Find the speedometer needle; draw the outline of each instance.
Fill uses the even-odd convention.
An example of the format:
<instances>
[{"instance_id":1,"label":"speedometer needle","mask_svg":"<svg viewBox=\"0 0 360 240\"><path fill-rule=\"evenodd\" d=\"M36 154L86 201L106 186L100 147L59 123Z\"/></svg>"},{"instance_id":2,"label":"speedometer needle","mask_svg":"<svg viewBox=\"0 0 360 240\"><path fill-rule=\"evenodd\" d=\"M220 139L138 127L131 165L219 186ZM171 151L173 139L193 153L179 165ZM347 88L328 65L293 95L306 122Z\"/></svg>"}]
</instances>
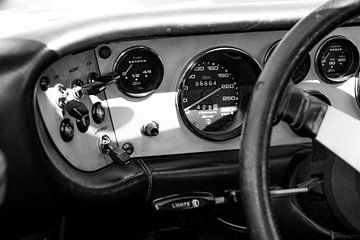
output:
<instances>
[{"instance_id":1,"label":"speedometer needle","mask_svg":"<svg viewBox=\"0 0 360 240\"><path fill-rule=\"evenodd\" d=\"M204 100L208 98L216 93L221 90L221 86L220 88L218 88L208 94L195 102L189 106L184 109L186 111L187 111L191 108Z\"/></svg>"}]
</instances>

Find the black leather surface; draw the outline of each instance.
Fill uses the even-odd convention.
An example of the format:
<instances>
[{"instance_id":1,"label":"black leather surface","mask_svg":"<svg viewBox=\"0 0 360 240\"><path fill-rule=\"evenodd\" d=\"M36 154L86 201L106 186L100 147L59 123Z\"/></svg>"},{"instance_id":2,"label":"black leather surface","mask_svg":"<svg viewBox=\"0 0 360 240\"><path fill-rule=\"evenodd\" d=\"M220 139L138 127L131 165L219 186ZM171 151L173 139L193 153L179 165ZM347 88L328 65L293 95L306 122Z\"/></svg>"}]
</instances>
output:
<instances>
[{"instance_id":1,"label":"black leather surface","mask_svg":"<svg viewBox=\"0 0 360 240\"><path fill-rule=\"evenodd\" d=\"M303 56L320 40L340 23L347 19L354 17L360 8L360 1L354 0L347 0L341 1L335 0L327 3L315 11L305 19L297 24L284 38L278 46L270 58L259 79L250 103L248 116L247 114L243 140L241 145L240 162L240 185L244 191L243 198L245 215L249 226L251 238L256 240L273 239L280 239L272 212L269 200L267 180L267 156L268 148L271 132L272 119L289 82L292 71Z\"/></svg>"},{"instance_id":2,"label":"black leather surface","mask_svg":"<svg viewBox=\"0 0 360 240\"><path fill-rule=\"evenodd\" d=\"M207 191L212 193L217 196L223 196L224 190L233 189L238 189L238 151L226 151L228 152L208 153L188 154L184 155L174 156L157 157L144 160L151 174L151 186L149 199L151 200L173 194L194 191ZM307 145L288 145L290 146L272 147L269 153L271 173L271 182L275 185L281 185L285 178L291 160L295 153L300 152L309 148Z\"/></svg>"},{"instance_id":3,"label":"black leather surface","mask_svg":"<svg viewBox=\"0 0 360 240\"><path fill-rule=\"evenodd\" d=\"M0 207L5 197L6 193L7 182L7 178L6 174L7 164L6 159L2 152L0 150Z\"/></svg>"},{"instance_id":4,"label":"black leather surface","mask_svg":"<svg viewBox=\"0 0 360 240\"><path fill-rule=\"evenodd\" d=\"M64 191L75 197L92 201L129 200L130 195L132 200L145 198L147 187L147 177L139 164L135 162L124 168L114 164L105 169L100 170L96 172L86 173L78 170L69 165L59 154L48 137L40 121L35 121L37 111L35 107L33 93L34 85L38 75L47 65L58 57L55 53L46 48L43 44L26 40L14 39L1 40L1 45L5 50L0 51L0 74L1 78L0 85L0 114L3 118L0 128L0 135L5 137L0 138L0 145L8 159L8 193L5 201L6 205L11 206L33 204L40 205L39 201L46 201L57 196L54 192Z\"/></svg>"}]
</instances>

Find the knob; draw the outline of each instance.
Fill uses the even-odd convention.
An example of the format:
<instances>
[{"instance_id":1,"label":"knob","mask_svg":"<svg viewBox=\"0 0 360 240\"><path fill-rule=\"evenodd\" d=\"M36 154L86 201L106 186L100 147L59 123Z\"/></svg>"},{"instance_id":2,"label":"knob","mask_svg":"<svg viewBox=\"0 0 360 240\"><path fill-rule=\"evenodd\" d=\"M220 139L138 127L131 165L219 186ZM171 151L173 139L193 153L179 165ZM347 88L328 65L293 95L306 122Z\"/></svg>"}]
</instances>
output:
<instances>
[{"instance_id":1,"label":"knob","mask_svg":"<svg viewBox=\"0 0 360 240\"><path fill-rule=\"evenodd\" d=\"M99 124L103 122L105 118L105 111L100 102L96 102L92 107L92 117L93 119L96 124Z\"/></svg>"},{"instance_id":2,"label":"knob","mask_svg":"<svg viewBox=\"0 0 360 240\"><path fill-rule=\"evenodd\" d=\"M89 115L85 115L85 116L79 119L76 119L76 124L80 132L85 133L88 129L90 125L90 120Z\"/></svg>"},{"instance_id":3,"label":"knob","mask_svg":"<svg viewBox=\"0 0 360 240\"><path fill-rule=\"evenodd\" d=\"M142 128L142 133L147 136L157 136L159 133L159 124L157 122L153 121L152 121L150 122L146 124L145 123L143 127Z\"/></svg>"},{"instance_id":4,"label":"knob","mask_svg":"<svg viewBox=\"0 0 360 240\"><path fill-rule=\"evenodd\" d=\"M71 100L65 103L64 109L73 117L77 119L81 119L84 117L89 114L89 112L85 105L81 102L75 100Z\"/></svg>"},{"instance_id":5,"label":"knob","mask_svg":"<svg viewBox=\"0 0 360 240\"><path fill-rule=\"evenodd\" d=\"M130 159L130 155L129 155L127 150L123 149L117 149L115 150L111 145L111 140L109 136L107 135L103 135L99 140L99 147L101 151L102 152L108 154L109 157L116 163L117 163L122 166L126 165L129 161Z\"/></svg>"},{"instance_id":6,"label":"knob","mask_svg":"<svg viewBox=\"0 0 360 240\"><path fill-rule=\"evenodd\" d=\"M70 119L66 118L64 119L63 119L60 125L60 134L63 141L67 142L71 141L74 135L74 126L71 121Z\"/></svg>"},{"instance_id":7,"label":"knob","mask_svg":"<svg viewBox=\"0 0 360 240\"><path fill-rule=\"evenodd\" d=\"M97 81L97 79L99 76L99 74L95 72L91 72L88 76L88 78L87 82L89 83Z\"/></svg>"}]
</instances>

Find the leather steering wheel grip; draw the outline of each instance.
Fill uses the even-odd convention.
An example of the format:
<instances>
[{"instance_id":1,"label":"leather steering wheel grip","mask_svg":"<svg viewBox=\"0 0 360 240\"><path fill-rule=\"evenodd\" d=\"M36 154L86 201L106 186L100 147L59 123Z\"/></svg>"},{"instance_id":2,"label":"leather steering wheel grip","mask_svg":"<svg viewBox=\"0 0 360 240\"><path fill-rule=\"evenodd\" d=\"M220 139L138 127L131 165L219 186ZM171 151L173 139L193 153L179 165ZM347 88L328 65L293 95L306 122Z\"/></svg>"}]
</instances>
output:
<instances>
[{"instance_id":1,"label":"leather steering wheel grip","mask_svg":"<svg viewBox=\"0 0 360 240\"><path fill-rule=\"evenodd\" d=\"M315 45L319 41L333 30L340 24L356 16L360 11L360 0L332 0L322 5L317 9L294 26L286 35L280 43L270 58L258 80L251 98L245 120L241 145L240 149L239 164L240 185L242 196L243 210L249 230L250 238L254 240L277 240L281 239L273 215L270 203L268 189L268 168L267 153L270 140L272 123L279 106L286 95L289 88L291 74L304 55L312 49ZM315 137L311 133L309 137Z\"/></svg>"},{"instance_id":2,"label":"leather steering wheel grip","mask_svg":"<svg viewBox=\"0 0 360 240\"><path fill-rule=\"evenodd\" d=\"M6 162L5 157L1 151L0 153L0 205L1 205L5 197L6 191L6 185L7 181L6 174L7 163Z\"/></svg>"}]
</instances>

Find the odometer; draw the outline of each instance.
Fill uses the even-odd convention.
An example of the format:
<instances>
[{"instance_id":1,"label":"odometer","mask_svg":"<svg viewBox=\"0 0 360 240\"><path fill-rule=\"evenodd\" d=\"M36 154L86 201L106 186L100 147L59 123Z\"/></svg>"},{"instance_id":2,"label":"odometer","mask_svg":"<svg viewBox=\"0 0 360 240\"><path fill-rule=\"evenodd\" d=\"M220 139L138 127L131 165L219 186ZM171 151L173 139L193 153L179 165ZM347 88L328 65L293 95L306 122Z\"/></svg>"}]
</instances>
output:
<instances>
[{"instance_id":1,"label":"odometer","mask_svg":"<svg viewBox=\"0 0 360 240\"><path fill-rule=\"evenodd\" d=\"M214 140L225 140L239 135L241 131L242 120L245 109L253 87L260 72L260 68L256 61L243 51L233 48L218 48L206 52L197 57L189 66L181 81L178 94L178 101L179 111L185 122L190 129L201 137Z\"/></svg>"}]
</instances>

